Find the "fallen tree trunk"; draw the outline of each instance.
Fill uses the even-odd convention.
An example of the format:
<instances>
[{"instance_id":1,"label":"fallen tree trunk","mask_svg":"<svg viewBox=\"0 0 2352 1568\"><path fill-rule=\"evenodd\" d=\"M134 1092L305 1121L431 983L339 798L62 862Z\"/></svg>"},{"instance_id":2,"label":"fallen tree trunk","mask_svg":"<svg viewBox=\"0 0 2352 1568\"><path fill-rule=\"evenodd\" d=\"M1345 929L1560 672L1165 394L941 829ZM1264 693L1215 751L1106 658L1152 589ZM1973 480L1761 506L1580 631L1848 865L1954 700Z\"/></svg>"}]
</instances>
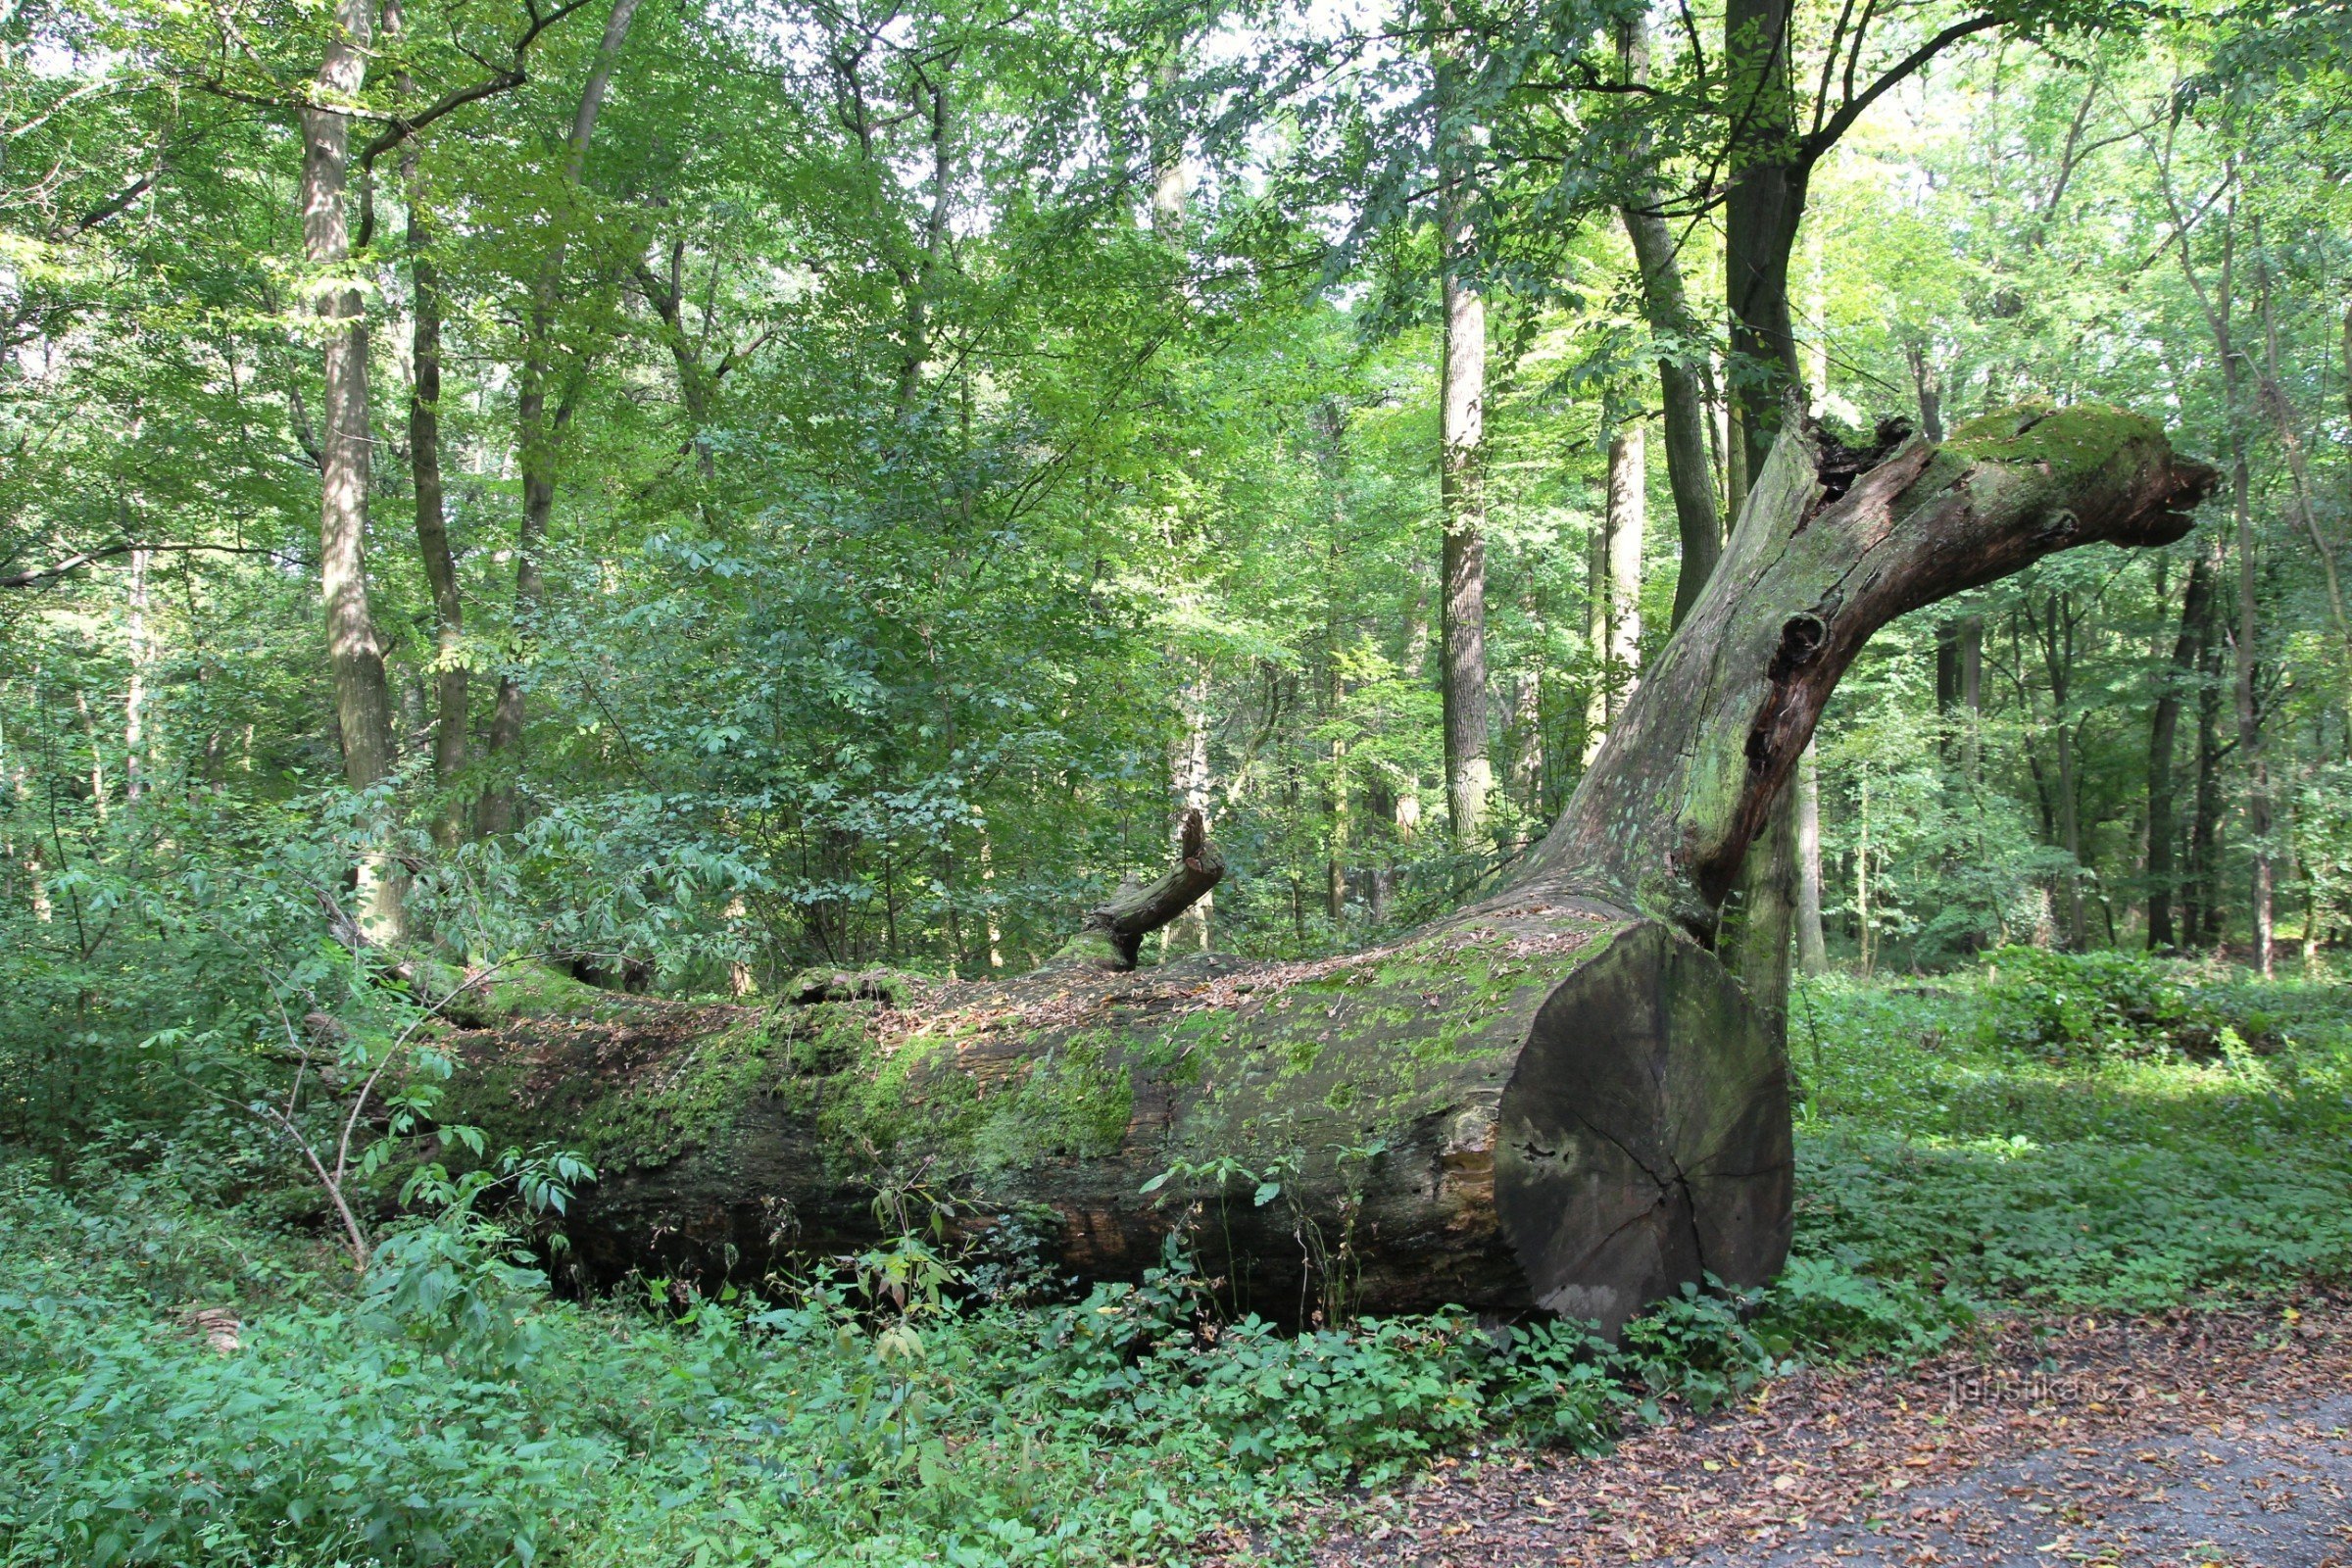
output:
<instances>
[{"instance_id":1,"label":"fallen tree trunk","mask_svg":"<svg viewBox=\"0 0 2352 1568\"><path fill-rule=\"evenodd\" d=\"M1792 1168L1786 1068L1772 1032L1710 951L1723 898L1844 667L1886 620L2080 543L2157 545L2180 537L2213 475L2173 457L2158 425L2109 409L2021 410L1967 424L1940 447L1890 430L1877 452L1846 452L1791 418L1700 602L1650 669L1560 820L1507 890L1387 948L1310 963L1253 963L1210 955L1130 973L1135 947L1114 911L1178 906L1181 887L1209 882L1206 843L1153 892L1114 901L1066 958L1021 980L924 983L892 976L817 976L771 1008L696 1007L585 991L489 999L458 1111L513 1142L567 1141L603 1170L568 1226L577 1253L595 1272L728 1268L755 1275L779 1255L858 1246L922 1195L955 1194L970 1215L1020 1214L1062 1268L1089 1276L1135 1275L1183 1228L1238 1302L1286 1316L1332 1309L1550 1308L1615 1328L1642 1305L1703 1274L1757 1284L1779 1269L1789 1240Z\"/></svg>"}]
</instances>

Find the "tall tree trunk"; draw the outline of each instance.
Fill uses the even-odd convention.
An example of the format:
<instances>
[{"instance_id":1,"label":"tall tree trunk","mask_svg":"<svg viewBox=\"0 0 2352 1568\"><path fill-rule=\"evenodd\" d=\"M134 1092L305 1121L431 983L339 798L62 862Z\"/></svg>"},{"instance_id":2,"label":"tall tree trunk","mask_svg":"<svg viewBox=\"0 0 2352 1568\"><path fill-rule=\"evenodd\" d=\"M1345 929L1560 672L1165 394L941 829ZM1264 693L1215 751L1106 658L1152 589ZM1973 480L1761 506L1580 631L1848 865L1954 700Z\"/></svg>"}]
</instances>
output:
<instances>
[{"instance_id":1,"label":"tall tree trunk","mask_svg":"<svg viewBox=\"0 0 2352 1568\"><path fill-rule=\"evenodd\" d=\"M2336 638L2339 687L2336 708L2352 726L2352 621L2348 616L2335 551L2320 524L2309 466L2295 411L2286 393L2280 372L2277 323L2272 296L2272 279L2267 251L2258 250L2259 310L2264 341L2264 356L2260 379L2261 400L2270 416L2275 432L2287 458L2295 513L2320 559L2330 616ZM2254 234L2260 247L2259 225Z\"/></svg>"},{"instance_id":2,"label":"tall tree trunk","mask_svg":"<svg viewBox=\"0 0 2352 1568\"><path fill-rule=\"evenodd\" d=\"M2151 952L2169 951L2179 943L2173 915L2177 877L2174 840L2178 837L2174 760L2183 692L2195 681L2203 657L2203 639L2210 616L2211 574L2207 561L2201 554L2192 564L2184 593L2180 618L2170 668L2159 675L2159 693L2152 711L2147 768L2147 945Z\"/></svg>"},{"instance_id":3,"label":"tall tree trunk","mask_svg":"<svg viewBox=\"0 0 2352 1568\"><path fill-rule=\"evenodd\" d=\"M557 482L556 442L572 410L566 397L550 414L549 395L555 350L554 329L567 245L562 228L532 287L517 399L517 446L524 503L517 536L514 608L517 641L527 645L541 612L544 593L541 560L552 517ZM478 828L485 836L511 832L517 824L517 787L512 775L518 764L527 716L523 671L512 666L502 676L495 698L487 750L506 772L484 794L478 813ZM574 113L561 177L561 192L568 199L581 190L590 143L639 0L613 0L598 49Z\"/></svg>"},{"instance_id":4,"label":"tall tree trunk","mask_svg":"<svg viewBox=\"0 0 2352 1568\"><path fill-rule=\"evenodd\" d=\"M2233 629L2233 691L2239 754L2247 770L2247 831L2250 844L2249 926L2256 968L2267 978L2273 973L2273 806L2268 761L2265 756L2257 691L2257 568L2249 472L2242 434L2233 434L2230 481L2238 562L2236 621Z\"/></svg>"},{"instance_id":5,"label":"tall tree trunk","mask_svg":"<svg viewBox=\"0 0 2352 1568\"><path fill-rule=\"evenodd\" d=\"M1620 213L1637 260L1645 317L1654 337L1667 339L1673 348L1656 361L1661 398L1661 432L1679 537L1680 566L1670 630L1679 626L1695 604L1720 555L1723 528L1709 461L1705 395L1691 360L1704 334L1689 308L1676 243L1654 192L1645 192ZM1620 50L1628 81L1639 83L1648 80L1648 43L1644 24L1635 18L1620 23Z\"/></svg>"},{"instance_id":6,"label":"tall tree trunk","mask_svg":"<svg viewBox=\"0 0 2352 1568\"><path fill-rule=\"evenodd\" d=\"M1472 221L1475 138L1461 120L1461 66L1448 47L1440 51L1437 146L1444 335L1441 398L1441 683L1449 825L1456 847L1470 848L1481 839L1493 785L1486 646L1483 435L1486 354L1485 305Z\"/></svg>"},{"instance_id":7,"label":"tall tree trunk","mask_svg":"<svg viewBox=\"0 0 2352 1568\"><path fill-rule=\"evenodd\" d=\"M1960 628L1956 619L1938 622L1936 630L1935 684L1937 723L1937 751L1947 768L1954 760L1960 720L1962 675L1961 666Z\"/></svg>"},{"instance_id":8,"label":"tall tree trunk","mask_svg":"<svg viewBox=\"0 0 2352 1568\"><path fill-rule=\"evenodd\" d=\"M1178 691L1176 730L1169 742L1170 795L1169 843L1180 857L1187 823L1195 812L1208 823L1212 778L1209 754L1210 676L1204 663L1173 651L1169 657L1188 672ZM1157 92L1152 126L1153 234L1180 260L1187 255L1189 187L1183 131L1165 98L1181 79L1181 45L1171 45L1155 72ZM1206 890L1166 928L1162 955L1207 952L1213 943L1213 890ZM1335 406L1323 409L1325 432L1336 469L1344 468L1344 416ZM1332 918L1339 919L1339 905L1335 896ZM1341 505L1335 480L1334 509Z\"/></svg>"},{"instance_id":9,"label":"tall tree trunk","mask_svg":"<svg viewBox=\"0 0 2352 1568\"><path fill-rule=\"evenodd\" d=\"M1984 621L1982 614L1970 614L1960 618L1958 625L1960 695L1963 723L1963 773L1972 787L1977 783L1981 768L1981 740L1983 711L1982 687Z\"/></svg>"},{"instance_id":10,"label":"tall tree trunk","mask_svg":"<svg viewBox=\"0 0 2352 1568\"><path fill-rule=\"evenodd\" d=\"M1171 43L1155 68L1151 130L1152 176L1152 212L1153 232L1181 256L1185 252L1190 181L1185 162L1185 138L1172 98L1182 78L1184 61L1182 41Z\"/></svg>"},{"instance_id":11,"label":"tall tree trunk","mask_svg":"<svg viewBox=\"0 0 2352 1568\"><path fill-rule=\"evenodd\" d=\"M1170 746L1171 846L1180 843L1187 814L1197 812L1208 818L1213 775L1210 770L1208 707L1212 689L1207 666L1186 659L1187 674L1177 693L1177 722ZM1167 928L1164 952L1174 954L1209 951L1213 938L1212 894L1206 892Z\"/></svg>"},{"instance_id":12,"label":"tall tree trunk","mask_svg":"<svg viewBox=\"0 0 2352 1568\"><path fill-rule=\"evenodd\" d=\"M1136 975L1100 942L1030 979L950 985L884 1004L851 976L813 989L798 1016L643 1001L552 1030L533 1024L456 1045L502 1060L498 1090L452 1107L504 1143L537 1142L550 1127L629 1129L595 1155L608 1177L576 1204L566 1228L590 1268L766 1267L781 1243L811 1250L861 1244L877 1224L872 1193L898 1169L971 1195L978 1213L1028 1202L1052 1211L1045 1241L1059 1267L1096 1276L1131 1275L1156 1261L1170 1233L1192 1227L1208 1268L1259 1308L1303 1317L1312 1298L1372 1310L1547 1307L1615 1328L1642 1305L1706 1274L1752 1284L1778 1269L1791 1233L1792 1152L1784 1060L1766 1021L1708 951L1720 906L1843 671L1885 621L2072 544L2178 539L2212 474L2173 460L2156 426L2106 410L1974 422L1940 450L1917 439L1872 461L1840 497L1824 480L1824 447L1798 422L1775 451L1706 596L1650 667L1569 807L1502 893L1382 951L1312 965L1254 965L1209 956ZM1153 890L1136 890L1101 914L1165 906L1204 870L1191 856Z\"/></svg>"},{"instance_id":13,"label":"tall tree trunk","mask_svg":"<svg viewBox=\"0 0 2352 1568\"><path fill-rule=\"evenodd\" d=\"M2037 631L2052 698L2052 720L2058 775L2055 814L2059 846L2067 852L2070 863L2060 874L2059 903L2066 921L2067 943L2073 952L2087 951L2088 933L2082 891L2082 843L2080 826L2080 781L2076 756L2076 717L2071 710L2077 618L2070 595L2052 594L2047 601L2043 621Z\"/></svg>"},{"instance_id":14,"label":"tall tree trunk","mask_svg":"<svg viewBox=\"0 0 2352 1568\"><path fill-rule=\"evenodd\" d=\"M323 360L324 424L318 441L321 473L320 574L330 667L347 785L368 791L391 776L395 760L391 703L384 663L369 606L365 558L370 462L368 328L359 288L331 281L321 283L316 311L328 324ZM304 147L301 192L306 262L314 273L328 279L350 260L346 190L351 108L364 84L373 26L373 0L338 0L333 32L314 82L313 105L301 113ZM401 886L388 853L371 850L359 865L358 919L370 940L397 941L402 933Z\"/></svg>"},{"instance_id":15,"label":"tall tree trunk","mask_svg":"<svg viewBox=\"0 0 2352 1568\"><path fill-rule=\"evenodd\" d=\"M1795 915L1795 942L1798 967L1806 974L1822 974L1828 967L1823 912L1818 766L1814 748L1808 744L1797 774L1795 828L1798 883Z\"/></svg>"},{"instance_id":16,"label":"tall tree trunk","mask_svg":"<svg viewBox=\"0 0 2352 1568\"><path fill-rule=\"evenodd\" d=\"M1913 379L1921 433L1934 442L1943 439L1942 395L1939 377L1933 362L1929 359L1926 345L1916 338L1906 337L1904 345L1906 358Z\"/></svg>"},{"instance_id":17,"label":"tall tree trunk","mask_svg":"<svg viewBox=\"0 0 2352 1568\"><path fill-rule=\"evenodd\" d=\"M1726 289L1731 324L1730 396L1738 412L1748 474L1759 473L1782 423L1788 393L1803 377L1788 305L1789 261L1806 202L1809 168L1798 132L1791 68L1792 0L1727 0L1725 15L1725 96L1734 130L1726 151L1729 186L1725 206Z\"/></svg>"},{"instance_id":18,"label":"tall tree trunk","mask_svg":"<svg viewBox=\"0 0 2352 1568\"><path fill-rule=\"evenodd\" d=\"M2222 665L2227 635L2224 622L2223 594L2217 587L2228 561L2227 539L2209 540L2204 555L2216 587L2208 600L2200 640L2196 752L2187 892L2184 898L2183 942L2202 947L2217 947L2222 938L2226 922L2226 899L2222 881L2221 710L2228 683Z\"/></svg>"},{"instance_id":19,"label":"tall tree trunk","mask_svg":"<svg viewBox=\"0 0 2352 1568\"><path fill-rule=\"evenodd\" d=\"M2249 892L2249 925L2257 967L2266 977L2272 972L2273 865L2271 784L2263 749L2257 692L2258 631L2254 521L2251 514L2247 436L2251 420L2245 398L2243 353L2234 340L2235 197L2221 211L2221 255L2216 282L2210 290L2195 267L2187 236L2189 223L2173 194L2168 165L2161 165L2166 198L2182 241L2174 248L2184 278L2208 322L2222 372L2230 461L2230 483L2238 561L2236 622L2230 634L2233 657L2233 691L2238 748L2248 778L2247 824L2252 863ZM2208 889L2208 916L2218 937L2220 922L2219 889Z\"/></svg>"},{"instance_id":20,"label":"tall tree trunk","mask_svg":"<svg viewBox=\"0 0 2352 1568\"><path fill-rule=\"evenodd\" d=\"M1603 643L1602 648L1606 720L1613 723L1639 683L1642 628L1640 602L1645 530L1646 466L1645 431L1637 417L1622 424L1608 443L1602 583Z\"/></svg>"},{"instance_id":21,"label":"tall tree trunk","mask_svg":"<svg viewBox=\"0 0 2352 1568\"><path fill-rule=\"evenodd\" d=\"M135 807L146 789L146 715L148 671L154 658L148 618L151 608L150 577L153 552L138 549L130 553L126 637L129 660L129 677L125 700L123 736L125 807Z\"/></svg>"},{"instance_id":22,"label":"tall tree trunk","mask_svg":"<svg viewBox=\"0 0 2352 1568\"><path fill-rule=\"evenodd\" d=\"M433 825L434 839L445 849L454 848L465 836L466 808L454 786L466 761L470 716L469 677L464 647L463 603L447 527L439 413L442 384L442 300L437 269L431 256L431 236L418 144L413 136L402 145L401 172L408 203L407 242L413 294L412 385L408 422L416 531L435 622L434 777L444 797ZM401 14L398 4L386 4L383 14L388 34L399 29ZM401 85L404 96L414 87L404 76Z\"/></svg>"}]
</instances>

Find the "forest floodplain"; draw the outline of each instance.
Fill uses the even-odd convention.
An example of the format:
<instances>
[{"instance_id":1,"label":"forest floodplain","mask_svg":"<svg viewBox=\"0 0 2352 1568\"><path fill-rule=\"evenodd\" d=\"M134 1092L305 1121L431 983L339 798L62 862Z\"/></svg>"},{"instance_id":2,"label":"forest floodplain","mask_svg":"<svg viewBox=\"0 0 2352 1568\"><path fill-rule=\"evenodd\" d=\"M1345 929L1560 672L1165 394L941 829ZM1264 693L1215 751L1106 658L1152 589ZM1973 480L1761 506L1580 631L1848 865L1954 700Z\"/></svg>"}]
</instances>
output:
<instances>
[{"instance_id":1,"label":"forest floodplain","mask_svg":"<svg viewBox=\"0 0 2352 1568\"><path fill-rule=\"evenodd\" d=\"M1229 1309L1176 1250L1143 1287L1068 1288L1007 1252L966 1258L918 1235L750 1295L648 1278L590 1300L552 1297L540 1261L453 1205L362 1281L276 1172L222 1181L232 1152L125 1122L68 1168L14 1156L1 1217L0 1539L11 1562L1089 1563L1298 1560L1329 1536L1376 1545L1458 1487L1457 1517L1505 1533L1556 1513L1562 1482L1492 1495L1474 1490L1575 1455L1627 1513L1523 1539L1609 1544L1672 1494L1629 1501L1677 1431L1731 1456L1790 1404L1943 1393L1954 1413L2025 1425L1985 1451L2009 1452L2077 1407L2112 1423L2176 1407L2198 1361L2130 1351L2134 1336L2198 1334L2269 1370L2246 1397L2283 1397L2288 1364L2334 1365L2352 1256L2352 998L2327 978L2256 981L2228 966L2006 952L1960 977L1800 980L1790 1051L1802 1080L1797 1245L1788 1272L1758 1298L1690 1297L1634 1325L1614 1350L1547 1322L1498 1330L1464 1317L1367 1319L1290 1332ZM1856 1499L1874 1477L1781 1466L1728 1519L1879 1517ZM1936 1430L1937 1477L1977 1462L1965 1432ZM1710 1447L1680 1454L1712 1484L1726 1459Z\"/></svg>"}]
</instances>

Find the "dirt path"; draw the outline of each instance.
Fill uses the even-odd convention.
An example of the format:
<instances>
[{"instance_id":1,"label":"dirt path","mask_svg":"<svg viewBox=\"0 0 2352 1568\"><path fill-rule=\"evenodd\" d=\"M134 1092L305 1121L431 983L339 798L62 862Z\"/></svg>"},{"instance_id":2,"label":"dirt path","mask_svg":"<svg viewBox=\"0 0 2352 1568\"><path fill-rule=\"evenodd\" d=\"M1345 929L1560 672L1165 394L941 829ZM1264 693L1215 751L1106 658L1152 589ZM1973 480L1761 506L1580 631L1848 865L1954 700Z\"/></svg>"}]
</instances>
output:
<instances>
[{"instance_id":1,"label":"dirt path","mask_svg":"<svg viewBox=\"0 0 2352 1568\"><path fill-rule=\"evenodd\" d=\"M2164 1320L2078 1320L2007 1327L1970 1350L1912 1369L1797 1375L1729 1414L1642 1433L1600 1459L1558 1456L1451 1467L1325 1544L1317 1563L1467 1568L1680 1562L1711 1568L1780 1568L1802 1564L2228 1564L2234 1568L2352 1568L2352 1300L2283 1312L2181 1314Z\"/></svg>"}]
</instances>

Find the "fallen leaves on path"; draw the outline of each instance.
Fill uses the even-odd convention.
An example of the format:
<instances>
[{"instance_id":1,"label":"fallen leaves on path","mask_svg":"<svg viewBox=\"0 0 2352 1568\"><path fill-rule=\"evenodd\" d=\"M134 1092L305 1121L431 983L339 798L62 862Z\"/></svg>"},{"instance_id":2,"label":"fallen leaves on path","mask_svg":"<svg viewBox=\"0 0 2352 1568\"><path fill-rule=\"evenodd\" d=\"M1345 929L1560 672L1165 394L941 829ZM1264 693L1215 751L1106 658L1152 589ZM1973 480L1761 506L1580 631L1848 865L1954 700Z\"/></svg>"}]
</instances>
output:
<instances>
[{"instance_id":1,"label":"fallen leaves on path","mask_svg":"<svg viewBox=\"0 0 2352 1568\"><path fill-rule=\"evenodd\" d=\"M2200 1466L2253 1453L2293 1455L2298 1413L2352 1398L2352 1301L2327 1298L2284 1310L2177 1313L2162 1318L2014 1320L1986 1330L1972 1346L1916 1366L1798 1372L1710 1420L1688 1416L1632 1436L1606 1456L1537 1455L1440 1467L1407 1494L1371 1505L1317 1548L1318 1564L1408 1563L1424 1568L1541 1564L1579 1568L1706 1558L1728 1562L1870 1560L1930 1563L2008 1560L2020 1521L2047 1521L2026 1555L2047 1563L2149 1561L2099 1529L2110 1504L2165 1503L2166 1488L2198 1487ZM2288 1474L2236 1476L2265 1508L2298 1506ZM2335 1489L2320 1501L2328 1518L2352 1519L2337 1474L2305 1473L2305 1485Z\"/></svg>"}]
</instances>

